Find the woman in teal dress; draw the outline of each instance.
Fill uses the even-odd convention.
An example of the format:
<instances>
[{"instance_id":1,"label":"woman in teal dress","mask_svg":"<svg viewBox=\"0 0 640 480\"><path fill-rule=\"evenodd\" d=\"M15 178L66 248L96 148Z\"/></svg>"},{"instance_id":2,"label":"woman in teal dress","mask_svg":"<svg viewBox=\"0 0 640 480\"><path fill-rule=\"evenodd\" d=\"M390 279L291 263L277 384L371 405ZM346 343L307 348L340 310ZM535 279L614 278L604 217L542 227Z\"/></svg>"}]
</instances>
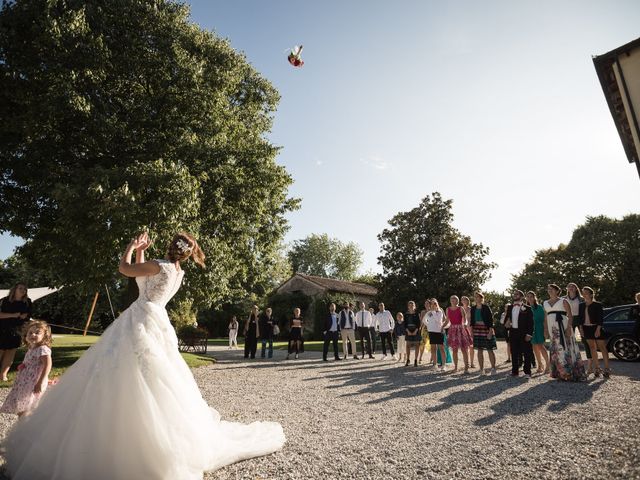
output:
<instances>
[{"instance_id":1,"label":"woman in teal dress","mask_svg":"<svg viewBox=\"0 0 640 480\"><path fill-rule=\"evenodd\" d=\"M549 357L545 345L544 330L545 314L544 307L538 303L537 295L533 291L529 291L526 295L527 302L531 307L533 313L534 323L533 337L531 341L536 360L538 366L537 373L549 374ZM544 358L544 369L542 361Z\"/></svg>"}]
</instances>

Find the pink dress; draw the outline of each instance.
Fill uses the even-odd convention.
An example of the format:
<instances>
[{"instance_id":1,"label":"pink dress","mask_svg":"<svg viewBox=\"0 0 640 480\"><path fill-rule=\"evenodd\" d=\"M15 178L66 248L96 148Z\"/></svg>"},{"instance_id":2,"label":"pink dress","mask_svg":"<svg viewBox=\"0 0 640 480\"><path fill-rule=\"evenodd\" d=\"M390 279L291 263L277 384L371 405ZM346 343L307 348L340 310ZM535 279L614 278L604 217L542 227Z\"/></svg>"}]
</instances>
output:
<instances>
[{"instance_id":1,"label":"pink dress","mask_svg":"<svg viewBox=\"0 0 640 480\"><path fill-rule=\"evenodd\" d=\"M28 350L18 372L17 376L12 389L0 409L1 413L11 413L16 414L31 411L36 407L47 386L46 381L42 392L38 394L34 393L34 388L43 371L44 370L39 357L51 355L51 349L46 346L40 346Z\"/></svg>"},{"instance_id":2,"label":"pink dress","mask_svg":"<svg viewBox=\"0 0 640 480\"><path fill-rule=\"evenodd\" d=\"M448 333L448 341L449 347L456 349L468 349L472 344L472 339L467 327L463 325L463 316L462 307L455 308L449 307L447 310L447 314L451 324Z\"/></svg>"}]
</instances>

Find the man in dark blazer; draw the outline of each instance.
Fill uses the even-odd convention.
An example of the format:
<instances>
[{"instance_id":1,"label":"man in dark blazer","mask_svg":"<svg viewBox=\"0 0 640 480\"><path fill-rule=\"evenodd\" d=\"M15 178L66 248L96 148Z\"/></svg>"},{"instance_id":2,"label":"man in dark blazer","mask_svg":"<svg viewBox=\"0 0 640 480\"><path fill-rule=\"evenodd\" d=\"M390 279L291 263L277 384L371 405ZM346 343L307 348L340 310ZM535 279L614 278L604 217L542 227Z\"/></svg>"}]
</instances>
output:
<instances>
[{"instance_id":1,"label":"man in dark blazer","mask_svg":"<svg viewBox=\"0 0 640 480\"><path fill-rule=\"evenodd\" d=\"M325 320L325 323L323 332L324 336L323 353L323 361L328 361L327 359L329 344L333 342L334 360L341 360L338 351L338 337L340 329L340 321L336 312L336 305L332 302L329 306L329 313Z\"/></svg>"},{"instance_id":2,"label":"man in dark blazer","mask_svg":"<svg viewBox=\"0 0 640 480\"><path fill-rule=\"evenodd\" d=\"M515 290L513 294L513 301L512 305L508 307L505 317L505 327L510 329L510 342L512 366L512 370L511 375L515 377L519 376L520 358L524 356L523 370L526 376L531 377L531 367L533 356L533 351L531 341L533 334L533 313L531 307L524 302L524 293L520 290Z\"/></svg>"}]
</instances>

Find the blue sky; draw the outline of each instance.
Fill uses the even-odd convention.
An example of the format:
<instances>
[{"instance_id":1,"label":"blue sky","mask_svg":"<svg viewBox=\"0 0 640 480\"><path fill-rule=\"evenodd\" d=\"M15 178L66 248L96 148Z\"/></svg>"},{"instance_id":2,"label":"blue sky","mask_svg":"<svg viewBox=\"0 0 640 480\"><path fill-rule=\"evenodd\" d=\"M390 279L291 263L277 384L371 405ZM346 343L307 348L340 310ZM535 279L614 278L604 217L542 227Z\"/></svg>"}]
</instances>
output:
<instances>
[{"instance_id":1,"label":"blue sky","mask_svg":"<svg viewBox=\"0 0 640 480\"><path fill-rule=\"evenodd\" d=\"M358 243L364 252L364 269L378 270L379 245L377 236L394 214L414 208L424 196L436 190L454 201L455 227L491 249L491 259L500 264L486 288L503 290L535 250L568 241L572 231L586 216L603 214L616 217L637 212L640 204L640 180L633 165L627 163L590 57L607 52L640 36L640 1L484 1L398 1L305 2L244 0L224 1L190 1L193 21L229 39L233 47L245 53L248 61L277 87L282 97L270 139L283 148L278 161L287 167L295 182L289 193L302 199L302 208L289 216L288 242L316 232ZM304 43L304 67L296 70L287 63L285 49ZM0 257L7 257L17 242L5 236L0 239Z\"/></svg>"}]
</instances>

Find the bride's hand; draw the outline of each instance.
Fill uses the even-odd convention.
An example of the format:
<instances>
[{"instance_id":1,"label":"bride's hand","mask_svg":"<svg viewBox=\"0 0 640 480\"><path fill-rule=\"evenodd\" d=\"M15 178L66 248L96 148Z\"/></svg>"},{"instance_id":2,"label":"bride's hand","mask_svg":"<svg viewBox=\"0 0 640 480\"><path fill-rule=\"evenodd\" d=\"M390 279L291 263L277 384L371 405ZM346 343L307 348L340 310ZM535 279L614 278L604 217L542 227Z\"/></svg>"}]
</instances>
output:
<instances>
[{"instance_id":1,"label":"bride's hand","mask_svg":"<svg viewBox=\"0 0 640 480\"><path fill-rule=\"evenodd\" d=\"M149 237L148 233L145 232L141 235L140 235L142 242L137 248L138 251L143 251L149 248L153 242Z\"/></svg>"},{"instance_id":2,"label":"bride's hand","mask_svg":"<svg viewBox=\"0 0 640 480\"><path fill-rule=\"evenodd\" d=\"M144 251L150 246L152 242L149 238L148 233L144 232L131 240L130 245L135 249L139 251Z\"/></svg>"}]
</instances>

